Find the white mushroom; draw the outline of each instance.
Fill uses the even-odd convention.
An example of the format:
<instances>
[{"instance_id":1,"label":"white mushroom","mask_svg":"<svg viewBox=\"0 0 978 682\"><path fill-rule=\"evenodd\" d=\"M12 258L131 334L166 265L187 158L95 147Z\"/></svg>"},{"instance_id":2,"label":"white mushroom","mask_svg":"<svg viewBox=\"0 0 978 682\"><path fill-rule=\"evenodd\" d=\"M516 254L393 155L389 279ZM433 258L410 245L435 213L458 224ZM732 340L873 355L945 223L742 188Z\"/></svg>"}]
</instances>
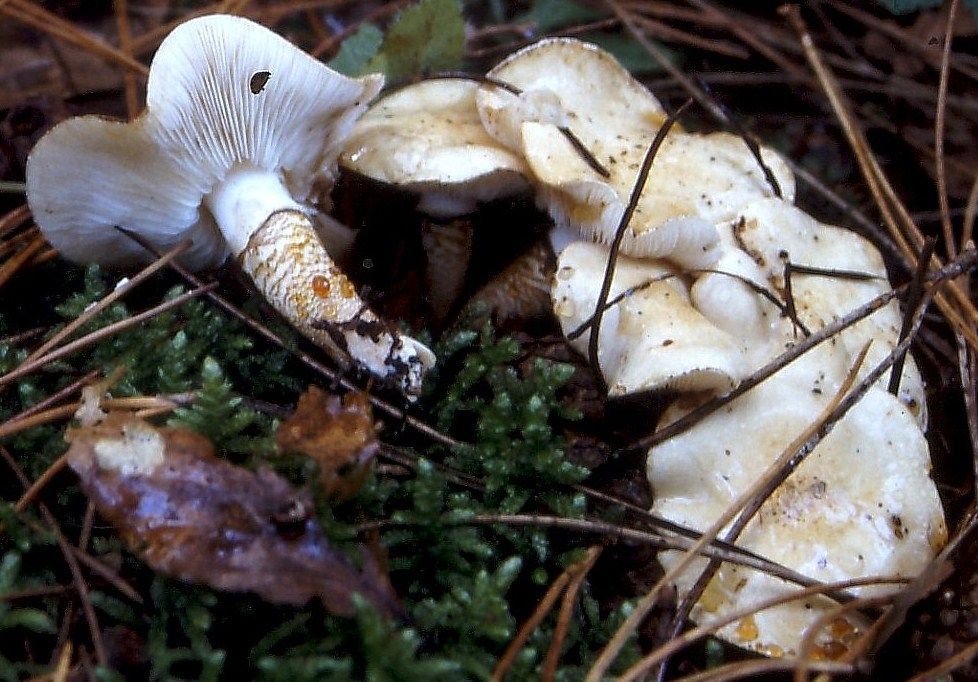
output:
<instances>
[{"instance_id":1,"label":"white mushroom","mask_svg":"<svg viewBox=\"0 0 978 682\"><path fill-rule=\"evenodd\" d=\"M821 582L873 575L916 577L946 540L946 528L936 488L929 477L930 463L926 441L913 416L889 392L874 386L762 507L736 543ZM647 468L654 495L653 513L700 531L710 526L735 498L747 490L789 443L812 423L838 388L849 358L841 348L823 344L686 432L651 449ZM721 638L767 655L797 654L803 631L835 604L827 599L807 599L764 611L719 630ZM695 607L691 617L700 624L791 590L790 585L755 570L723 565ZM841 621L817 641L824 656L843 654L858 623ZM681 595L687 592L706 562L699 560L677 580ZM671 423L692 408L692 398L670 409L660 423ZM676 553L664 553L660 558L667 567L675 563Z\"/></svg>"},{"instance_id":2,"label":"white mushroom","mask_svg":"<svg viewBox=\"0 0 978 682\"><path fill-rule=\"evenodd\" d=\"M732 243L730 225L720 225L719 230L721 237L721 256L708 272L699 275L691 288L691 296L694 306L713 323L739 340L743 351L753 366L760 366L783 349L778 348L772 349L772 340L792 336L790 327L781 315L781 310L772 302L764 299L758 292L757 288L771 289L765 274L749 256Z\"/></svg>"},{"instance_id":3,"label":"white mushroom","mask_svg":"<svg viewBox=\"0 0 978 682\"><path fill-rule=\"evenodd\" d=\"M39 142L29 158L27 172L28 197L35 219L52 245L69 259L118 267L145 258L147 254L112 227L119 226L139 233L163 250L189 235L195 242L184 260L197 268L217 265L231 252L268 301L305 335L342 360L347 352L363 367L414 395L434 357L424 345L384 325L365 305L324 248L315 230L313 206L332 184L338 150L353 123L383 84L379 75L353 80L337 74L267 29L239 17L217 15L191 20L174 30L158 49L149 74L146 111L131 123L114 122L91 116L71 119L58 125Z\"/></svg>"},{"instance_id":4,"label":"white mushroom","mask_svg":"<svg viewBox=\"0 0 978 682\"><path fill-rule=\"evenodd\" d=\"M735 338L712 324L691 305L687 289L668 262L633 259L622 255L618 260L609 300L634 287L635 291L607 309L600 325L598 360L611 396L667 388L686 390L729 390L744 376L747 364ZM552 289L553 306L565 335L571 333L594 314L609 254L605 246L576 241L560 253ZM585 332L570 344L582 354L587 354L589 333Z\"/></svg>"},{"instance_id":5,"label":"white mushroom","mask_svg":"<svg viewBox=\"0 0 978 682\"><path fill-rule=\"evenodd\" d=\"M344 166L377 180L421 193L419 210L435 217L450 217L472 212L480 202L518 193L526 189L525 167L521 159L489 136L482 125L475 101L477 82L460 79L434 79L403 88L379 100L357 123L345 146L340 161Z\"/></svg>"},{"instance_id":6,"label":"white mushroom","mask_svg":"<svg viewBox=\"0 0 978 682\"><path fill-rule=\"evenodd\" d=\"M515 150L522 147L522 124L528 121L571 127L575 133L588 133L596 136L579 136L584 145L606 137L635 138L658 129L667 117L661 103L608 53L594 45L569 38L552 38L539 41L508 56L487 74L488 79L499 81L521 91L520 96L489 83L480 88L477 98L479 111L487 131L503 144ZM596 152L595 157L603 164L610 160ZM610 129L603 131L596 129L611 124Z\"/></svg>"},{"instance_id":7,"label":"white mushroom","mask_svg":"<svg viewBox=\"0 0 978 682\"><path fill-rule=\"evenodd\" d=\"M844 271L869 275L868 279L852 279L843 274L810 274L795 272L791 277L791 292L799 320L813 332L838 319L857 307L890 289L885 266L878 250L862 237L848 230L821 223L797 208L774 198L749 204L732 223L733 238L753 261L771 287L785 296L784 267L786 263L829 271ZM850 355L854 355L870 340L874 340L864 364L864 373L883 359L897 344L903 317L897 302L893 302L839 334L832 342L841 343ZM922 378L912 358L908 356L903 368L899 396L922 426L926 426L926 404ZM889 376L887 372L880 381L885 388ZM781 351L776 349L771 357Z\"/></svg>"},{"instance_id":8,"label":"white mushroom","mask_svg":"<svg viewBox=\"0 0 978 682\"><path fill-rule=\"evenodd\" d=\"M643 157L666 116L657 100L609 55L592 45L570 39L546 39L512 55L489 72L488 77L519 89L519 95L488 83L480 89L477 102L488 132L523 155L536 185L538 203L547 209L558 225L576 226L586 237L609 243L623 214ZM672 132L661 146L620 250L631 256L668 258L686 267L707 267L717 260L719 239L714 224L731 218L748 202L773 194L762 169L742 139L726 133L706 135ZM793 200L794 184L792 173L777 153L765 148L761 156L776 178L785 197ZM567 128L608 174L605 178L569 140L562 128Z\"/></svg>"}]
</instances>

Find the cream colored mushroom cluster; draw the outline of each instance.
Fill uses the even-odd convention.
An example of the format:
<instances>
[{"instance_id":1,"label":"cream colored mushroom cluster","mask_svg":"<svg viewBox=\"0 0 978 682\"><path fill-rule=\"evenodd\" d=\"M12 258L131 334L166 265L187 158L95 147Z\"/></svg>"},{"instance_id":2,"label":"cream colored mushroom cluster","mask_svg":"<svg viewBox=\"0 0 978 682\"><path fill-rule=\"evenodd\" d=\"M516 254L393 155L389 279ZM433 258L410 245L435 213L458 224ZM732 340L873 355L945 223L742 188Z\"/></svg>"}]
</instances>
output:
<instances>
[{"instance_id":1,"label":"cream colored mushroom cluster","mask_svg":"<svg viewBox=\"0 0 978 682\"><path fill-rule=\"evenodd\" d=\"M799 340L806 330L816 331L889 288L881 256L871 244L849 231L820 223L794 206L794 176L780 155L764 147L759 154L779 187L777 192L741 137L723 133L701 134L676 130L665 137L626 230L598 340L598 362L612 396L671 388L681 395L660 421L668 425L710 396L725 392ZM544 40L512 55L488 73L484 82L436 80L394 93L363 115L340 161L359 172L422 192L421 208L451 216L474 209L476 202L531 187L537 202L553 219L557 230L583 236L560 249L552 290L554 312L567 335L593 316L610 253L607 247L624 213L646 150L667 116L659 102L605 51L573 39ZM740 537L740 545L816 579L826 581L876 575L914 577L944 543L946 532L941 505L929 474L924 387L915 363L907 359L897 397L886 392L886 374L759 511ZM647 460L656 514L694 529L706 529L826 407L864 344L872 340L862 372L867 372L895 346L902 317L896 301L808 353L684 433L653 448ZM810 599L769 610L725 628L719 634L733 643L773 656L797 651L804 630L836 604L826 599ZM693 611L701 624L790 590L789 584L752 570L724 565ZM861 624L843 620L815 641L824 655L841 654ZM679 577L679 593L687 592L703 567L701 562ZM587 331L570 342L581 354L587 353ZM800 326L783 314L791 300ZM798 266L789 283L785 281L786 264ZM677 556L665 552L661 562L671 566Z\"/></svg>"}]
</instances>

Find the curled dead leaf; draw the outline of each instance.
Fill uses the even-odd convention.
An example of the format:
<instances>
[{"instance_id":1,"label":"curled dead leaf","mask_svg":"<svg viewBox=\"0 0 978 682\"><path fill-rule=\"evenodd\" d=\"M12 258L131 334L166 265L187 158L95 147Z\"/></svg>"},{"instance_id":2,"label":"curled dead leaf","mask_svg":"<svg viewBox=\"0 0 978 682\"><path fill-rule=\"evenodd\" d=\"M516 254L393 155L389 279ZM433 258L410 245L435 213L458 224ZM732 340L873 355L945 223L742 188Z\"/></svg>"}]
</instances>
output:
<instances>
[{"instance_id":1,"label":"curled dead leaf","mask_svg":"<svg viewBox=\"0 0 978 682\"><path fill-rule=\"evenodd\" d=\"M294 414L280 425L276 433L276 441L280 450L304 454L318 463L320 483L326 494L335 499L347 499L355 494L362 486L379 449L371 407L367 396L362 393L349 393L342 400L337 396L328 394L317 386L311 386L299 398Z\"/></svg>"},{"instance_id":2,"label":"curled dead leaf","mask_svg":"<svg viewBox=\"0 0 978 682\"><path fill-rule=\"evenodd\" d=\"M99 513L116 528L132 550L157 571L187 581L201 583L222 591L251 591L271 602L299 605L317 597L333 613L348 614L354 612L353 594L358 594L389 616L402 612L387 579L370 555L364 551L362 572L331 547L313 515L312 500L269 469L249 470L215 457L212 444L200 435L184 429L160 428L131 415L111 412L102 423L70 430L68 460Z\"/></svg>"}]
</instances>

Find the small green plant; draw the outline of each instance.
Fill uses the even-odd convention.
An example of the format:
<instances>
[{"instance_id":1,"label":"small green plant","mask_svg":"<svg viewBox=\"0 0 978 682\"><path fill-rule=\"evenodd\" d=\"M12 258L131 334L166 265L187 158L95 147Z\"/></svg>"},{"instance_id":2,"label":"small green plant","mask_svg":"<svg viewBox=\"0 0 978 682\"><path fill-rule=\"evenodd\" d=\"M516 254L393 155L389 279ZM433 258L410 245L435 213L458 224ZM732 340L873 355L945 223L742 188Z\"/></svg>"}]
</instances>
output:
<instances>
[{"instance_id":1,"label":"small green plant","mask_svg":"<svg viewBox=\"0 0 978 682\"><path fill-rule=\"evenodd\" d=\"M566 461L556 422L576 417L557 397L570 372L567 366L541 360L525 362L519 344L510 338L496 339L488 325L480 332L462 331L441 342L430 394L422 401L426 419L475 445L452 450L412 441L407 434L384 437L417 454L413 475L402 480L373 476L354 499L337 505L318 498L316 512L338 547L350 550L361 542L360 525L367 520L389 524L379 535L392 580L408 615L406 622L389 622L361 603L353 621L329 614L313 603L301 609L269 605L250 595L224 594L151 574L108 528L97 529L91 541L91 553L123 555L122 574L145 595L145 604L134 604L107 588L92 590L102 629L124 629L144 641L141 673L152 679L370 679L375 680L486 679L543 586L563 570L582 539L554 538L540 530L471 523L472 517L527 510L580 516L585 501L566 485L583 479L587 471ZM1 401L6 418L92 369L125 368L115 395L194 391L195 402L172 413L168 423L199 431L213 442L218 455L246 465L293 469L295 483L313 481L312 471L272 452L274 420L249 408L245 395L290 402L311 379L283 353L262 349L235 323L202 301L193 301L62 361L57 371L24 377ZM7 502L0 506L0 592L7 594L71 582L51 536L21 522ZM0 601L0 666L8 678L44 672L45 667L29 662L23 643L50 644L60 616L57 596L23 603ZM565 645L568 663L561 675L571 677L597 652L597 636L621 615L600 613L586 593ZM7 442L34 478L65 449L61 425L26 430ZM95 267L87 269L57 309L64 320L78 314L109 290L113 281ZM57 519L80 519L86 502L69 480L48 500ZM545 622L517 663L519 671L533 671L541 664L552 626ZM118 302L98 316L91 328L129 317L130 305ZM10 370L25 358L24 350L0 345L0 369ZM454 482L461 475L480 482L474 489ZM101 679L118 679L117 671L102 669ZM6 485L7 499L17 499L18 489ZM164 296L176 296L183 289L172 286Z\"/></svg>"},{"instance_id":2,"label":"small green plant","mask_svg":"<svg viewBox=\"0 0 978 682\"><path fill-rule=\"evenodd\" d=\"M372 24L363 24L354 35L344 41L338 54L329 64L335 69L349 75L381 72L394 81L417 75L457 69L461 66L465 43L465 29L460 0L421 0L400 12L385 33Z\"/></svg>"}]
</instances>

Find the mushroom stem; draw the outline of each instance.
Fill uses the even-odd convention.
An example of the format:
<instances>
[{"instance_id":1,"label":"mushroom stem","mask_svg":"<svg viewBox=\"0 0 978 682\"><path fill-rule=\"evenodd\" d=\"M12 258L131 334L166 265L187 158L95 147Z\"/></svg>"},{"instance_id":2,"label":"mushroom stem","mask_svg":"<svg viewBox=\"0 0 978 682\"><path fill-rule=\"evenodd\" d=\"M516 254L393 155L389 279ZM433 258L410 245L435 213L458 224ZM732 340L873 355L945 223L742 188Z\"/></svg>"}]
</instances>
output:
<instances>
[{"instance_id":1,"label":"mushroom stem","mask_svg":"<svg viewBox=\"0 0 978 682\"><path fill-rule=\"evenodd\" d=\"M211 212L233 255L239 258L253 236L265 223L268 218L277 211L292 210L303 212L304 208L294 200L278 174L244 165L228 173L204 199L204 204Z\"/></svg>"},{"instance_id":2,"label":"mushroom stem","mask_svg":"<svg viewBox=\"0 0 978 682\"><path fill-rule=\"evenodd\" d=\"M434 354L421 343L384 324L364 303L349 280L336 265L326 250L311 219L302 205L294 201L276 174L245 167L232 172L205 200L232 252L265 299L299 331L342 363L348 363L351 355L365 370L396 385L410 398L419 394L424 373L434 362Z\"/></svg>"}]
</instances>

